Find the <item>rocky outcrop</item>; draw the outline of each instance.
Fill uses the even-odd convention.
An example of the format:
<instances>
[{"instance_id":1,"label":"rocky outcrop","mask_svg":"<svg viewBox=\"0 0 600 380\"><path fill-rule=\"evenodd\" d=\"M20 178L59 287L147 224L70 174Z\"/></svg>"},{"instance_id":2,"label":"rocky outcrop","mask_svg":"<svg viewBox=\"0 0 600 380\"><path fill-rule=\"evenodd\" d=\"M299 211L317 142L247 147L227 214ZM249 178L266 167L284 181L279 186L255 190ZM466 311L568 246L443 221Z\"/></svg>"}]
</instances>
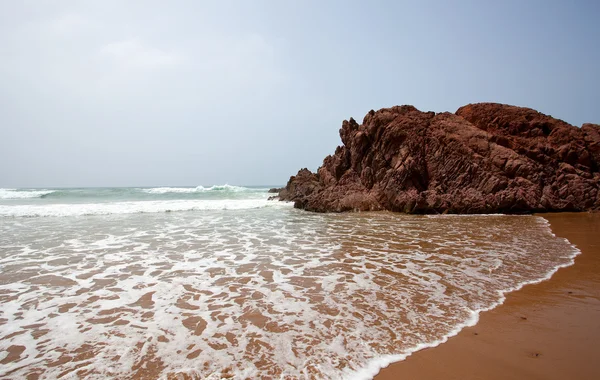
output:
<instances>
[{"instance_id":1,"label":"rocky outcrop","mask_svg":"<svg viewBox=\"0 0 600 380\"><path fill-rule=\"evenodd\" d=\"M512 213L598 210L600 206L600 125L586 124L579 128L531 109L492 103L480 103L460 107L456 113L421 112L412 106L399 106L369 112L360 125L353 119L343 122L340 134L343 145L338 147L333 155L326 157L316 174L304 168L291 178L279 195L281 200L295 201L295 207L318 212L361 210L387 210L411 213Z\"/></svg>"}]
</instances>

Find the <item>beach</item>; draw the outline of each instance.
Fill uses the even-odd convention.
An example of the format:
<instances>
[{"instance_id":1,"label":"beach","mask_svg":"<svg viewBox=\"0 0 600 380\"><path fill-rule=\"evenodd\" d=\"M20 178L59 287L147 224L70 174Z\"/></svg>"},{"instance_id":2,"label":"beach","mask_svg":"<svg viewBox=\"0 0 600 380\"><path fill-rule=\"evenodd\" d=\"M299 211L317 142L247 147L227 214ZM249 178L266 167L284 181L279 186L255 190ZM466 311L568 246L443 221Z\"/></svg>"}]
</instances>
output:
<instances>
[{"instance_id":1,"label":"beach","mask_svg":"<svg viewBox=\"0 0 600 380\"><path fill-rule=\"evenodd\" d=\"M588 213L540 214L548 220L555 235L567 239L581 250L581 254L576 257L574 265L558 270L550 280L526 286L520 290L507 294L505 303L490 311L482 313L476 326L466 328L442 345L417 352L404 361L391 364L376 376L376 380L400 379L600 379L600 346L597 342L600 338L600 214Z\"/></svg>"},{"instance_id":2,"label":"beach","mask_svg":"<svg viewBox=\"0 0 600 380\"><path fill-rule=\"evenodd\" d=\"M205 378L266 378L371 379L380 367L427 346L433 347L476 323L479 312L497 307L514 289L549 278L558 268L570 266L579 251L565 238L553 235L549 221L537 215L410 215L388 212L325 214L306 212L293 208L291 203L268 201L268 187L213 186L208 187L3 189L0 199L0 377L12 378L73 376L94 379L117 378L160 378L183 375ZM527 311L523 316L536 323Z\"/></svg>"},{"instance_id":3,"label":"beach","mask_svg":"<svg viewBox=\"0 0 600 380\"><path fill-rule=\"evenodd\" d=\"M600 380L600 109L595 101L600 83L598 40L600 1L558 2L415 2L203 1L183 0L151 4L139 1L0 1L0 334L0 380L71 379L207 380L566 379Z\"/></svg>"}]
</instances>

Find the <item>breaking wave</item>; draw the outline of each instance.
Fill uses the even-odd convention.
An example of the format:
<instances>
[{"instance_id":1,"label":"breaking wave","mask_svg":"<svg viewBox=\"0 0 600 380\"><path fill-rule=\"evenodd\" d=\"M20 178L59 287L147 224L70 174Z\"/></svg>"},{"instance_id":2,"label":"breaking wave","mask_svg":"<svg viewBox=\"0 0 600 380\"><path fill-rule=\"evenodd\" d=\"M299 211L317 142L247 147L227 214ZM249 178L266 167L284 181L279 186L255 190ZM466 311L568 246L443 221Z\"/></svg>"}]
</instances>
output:
<instances>
[{"instance_id":1,"label":"breaking wave","mask_svg":"<svg viewBox=\"0 0 600 380\"><path fill-rule=\"evenodd\" d=\"M53 217L120 214L153 213L169 212L192 211L257 209L267 207L286 207L290 203L270 201L266 199L211 199L207 200L184 200L162 201L144 201L76 204L13 205L9 206L0 205L0 217Z\"/></svg>"},{"instance_id":2,"label":"breaking wave","mask_svg":"<svg viewBox=\"0 0 600 380\"><path fill-rule=\"evenodd\" d=\"M239 186L235 186L226 184L224 185L216 185L208 187L200 186L189 188L191 187L167 187L145 188L139 189L145 193L154 194L181 193L201 193L214 191L223 192L255 192L260 191L262 192L268 190L268 188L251 188Z\"/></svg>"},{"instance_id":3,"label":"breaking wave","mask_svg":"<svg viewBox=\"0 0 600 380\"><path fill-rule=\"evenodd\" d=\"M178 199L219 198L223 198L232 195L249 195L262 193L266 193L269 188L263 187L249 187L237 186L225 184L226 185L215 185L208 187L203 186L191 187L164 187L142 188L113 187L101 188L72 188L50 189L24 189L4 188L0 189L0 200L27 200L44 199L49 201L56 200L73 200L90 199L102 201L120 200L121 201L127 200Z\"/></svg>"},{"instance_id":4,"label":"breaking wave","mask_svg":"<svg viewBox=\"0 0 600 380\"><path fill-rule=\"evenodd\" d=\"M16 189L0 188L0 199L8 199L6 200L15 199L25 199L40 198L48 194L55 192L55 190L35 189Z\"/></svg>"}]
</instances>

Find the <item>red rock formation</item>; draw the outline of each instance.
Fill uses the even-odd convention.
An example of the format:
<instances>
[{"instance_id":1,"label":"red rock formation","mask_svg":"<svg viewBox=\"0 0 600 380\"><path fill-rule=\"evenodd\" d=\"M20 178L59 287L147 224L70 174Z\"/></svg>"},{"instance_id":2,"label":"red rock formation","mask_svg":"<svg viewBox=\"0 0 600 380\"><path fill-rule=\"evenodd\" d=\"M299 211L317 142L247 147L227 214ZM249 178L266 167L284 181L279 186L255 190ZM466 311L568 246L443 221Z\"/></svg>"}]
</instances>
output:
<instances>
[{"instance_id":1,"label":"red rock formation","mask_svg":"<svg viewBox=\"0 0 600 380\"><path fill-rule=\"evenodd\" d=\"M579 128L531 109L492 103L480 103L461 107L455 114L445 113L422 112L411 106L400 106L368 112L361 125L352 119L343 122L340 134L343 145L337 148L334 155L326 157L315 175L305 168L290 178L286 187L280 193L280 200L295 201L295 207L313 211L387 210L411 213L507 213L596 210L600 208L600 125L586 124Z\"/></svg>"}]
</instances>

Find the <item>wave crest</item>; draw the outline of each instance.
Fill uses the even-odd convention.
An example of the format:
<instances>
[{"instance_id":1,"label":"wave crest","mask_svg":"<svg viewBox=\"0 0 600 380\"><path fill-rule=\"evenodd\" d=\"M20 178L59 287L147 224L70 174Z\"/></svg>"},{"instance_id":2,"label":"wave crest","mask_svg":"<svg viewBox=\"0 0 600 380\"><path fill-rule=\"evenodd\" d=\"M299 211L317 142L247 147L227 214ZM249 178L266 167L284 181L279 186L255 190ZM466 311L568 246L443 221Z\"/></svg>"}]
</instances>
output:
<instances>
[{"instance_id":1,"label":"wave crest","mask_svg":"<svg viewBox=\"0 0 600 380\"><path fill-rule=\"evenodd\" d=\"M56 190L45 190L47 189L38 190L16 189L2 188L0 191L0 199L25 199L40 198L48 194L54 193Z\"/></svg>"},{"instance_id":2,"label":"wave crest","mask_svg":"<svg viewBox=\"0 0 600 380\"><path fill-rule=\"evenodd\" d=\"M104 203L66 204L24 205L0 206L0 217L54 217L77 216L122 214L151 213L189 211L232 210L255 209L267 207L287 207L293 203L269 201L265 199L255 199L235 200L227 199L225 200L184 200L162 201L135 201Z\"/></svg>"},{"instance_id":3,"label":"wave crest","mask_svg":"<svg viewBox=\"0 0 600 380\"><path fill-rule=\"evenodd\" d=\"M209 187L199 186L194 188L184 187L162 187L142 189L140 190L146 193L153 194L182 193L199 193L216 191L223 192L235 192L258 191L262 191L267 189L250 188L239 186L235 186L226 184L224 185L214 185Z\"/></svg>"}]
</instances>

